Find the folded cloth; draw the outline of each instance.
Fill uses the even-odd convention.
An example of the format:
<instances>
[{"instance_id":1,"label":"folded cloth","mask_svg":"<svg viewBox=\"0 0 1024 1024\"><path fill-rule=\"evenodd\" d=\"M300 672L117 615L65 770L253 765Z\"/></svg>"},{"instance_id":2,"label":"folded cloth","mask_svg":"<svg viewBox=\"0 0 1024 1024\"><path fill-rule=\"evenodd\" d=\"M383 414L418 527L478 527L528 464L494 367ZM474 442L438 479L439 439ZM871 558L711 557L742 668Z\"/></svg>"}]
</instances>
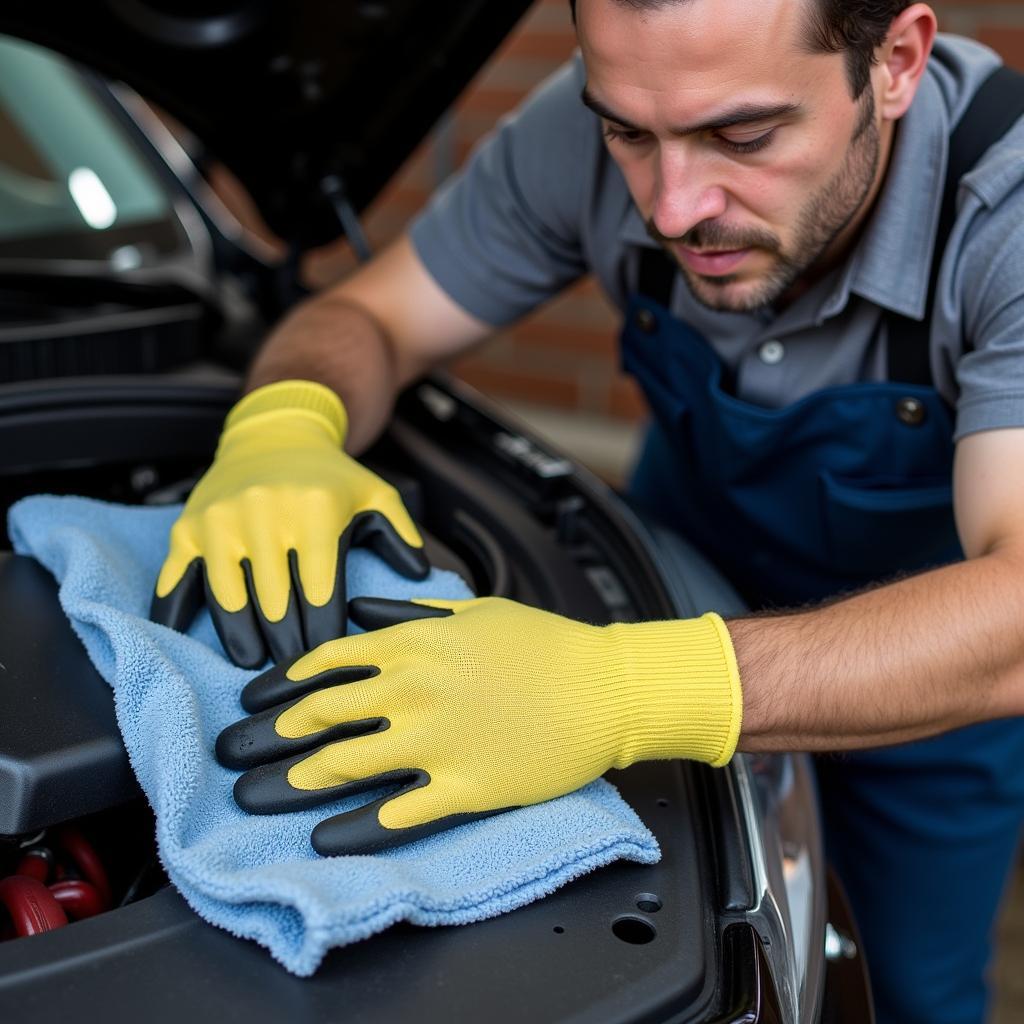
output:
<instances>
[{"instance_id":1,"label":"folded cloth","mask_svg":"<svg viewBox=\"0 0 1024 1024\"><path fill-rule=\"evenodd\" d=\"M236 935L257 940L293 974L312 975L328 949L363 939L403 919L419 925L450 925L476 921L518 908L595 868L621 858L652 864L660 855L655 839L610 783L600 779L568 796L478 821L401 848L369 856L320 858L308 840L317 821L375 798L375 792L303 812L253 817L238 809L231 796L236 774L218 765L213 753L217 733L243 715L237 696L253 674L228 662L205 610L186 636L147 621L148 602L165 552L168 532L181 507L125 507L77 497L36 496L19 501L9 513L9 531L16 552L36 557L59 580L61 604L99 673L113 687L117 718L135 774L156 814L158 850L168 877L202 918ZM458 575L436 570L422 583L403 579L366 550L352 550L347 559L349 596L461 598L471 595Z\"/></svg>"}]
</instances>

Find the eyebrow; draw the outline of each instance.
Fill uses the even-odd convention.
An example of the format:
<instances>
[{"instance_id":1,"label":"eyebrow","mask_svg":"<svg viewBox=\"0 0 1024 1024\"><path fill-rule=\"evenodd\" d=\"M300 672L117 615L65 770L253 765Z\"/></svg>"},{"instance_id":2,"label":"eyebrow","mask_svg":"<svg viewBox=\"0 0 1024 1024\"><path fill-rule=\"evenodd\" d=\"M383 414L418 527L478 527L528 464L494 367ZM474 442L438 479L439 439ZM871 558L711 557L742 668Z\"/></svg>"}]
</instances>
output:
<instances>
[{"instance_id":1,"label":"eyebrow","mask_svg":"<svg viewBox=\"0 0 1024 1024\"><path fill-rule=\"evenodd\" d=\"M717 130L789 116L803 112L800 104L786 103L769 105L744 104L700 123L672 128L672 134L682 136ZM581 94L581 100L584 105L603 118L633 131L648 131L648 129L637 125L613 111L590 94L585 86Z\"/></svg>"}]
</instances>

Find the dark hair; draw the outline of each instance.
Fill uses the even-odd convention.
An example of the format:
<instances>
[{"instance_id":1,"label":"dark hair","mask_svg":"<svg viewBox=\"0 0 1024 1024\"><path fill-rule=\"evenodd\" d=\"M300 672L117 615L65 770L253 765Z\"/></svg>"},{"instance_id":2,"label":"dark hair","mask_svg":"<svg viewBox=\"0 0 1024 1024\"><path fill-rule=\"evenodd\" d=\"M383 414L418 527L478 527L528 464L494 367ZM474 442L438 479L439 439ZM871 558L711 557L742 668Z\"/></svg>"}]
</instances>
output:
<instances>
[{"instance_id":1,"label":"dark hair","mask_svg":"<svg viewBox=\"0 0 1024 1024\"><path fill-rule=\"evenodd\" d=\"M811 8L807 42L811 52L845 53L849 81L853 98L858 99L869 84L871 68L875 61L875 51L884 40L894 19L909 6L912 0L806 0ZM617 0L623 4L642 10L655 9L685 0ZM574 22L576 17L576 0L569 0Z\"/></svg>"}]
</instances>

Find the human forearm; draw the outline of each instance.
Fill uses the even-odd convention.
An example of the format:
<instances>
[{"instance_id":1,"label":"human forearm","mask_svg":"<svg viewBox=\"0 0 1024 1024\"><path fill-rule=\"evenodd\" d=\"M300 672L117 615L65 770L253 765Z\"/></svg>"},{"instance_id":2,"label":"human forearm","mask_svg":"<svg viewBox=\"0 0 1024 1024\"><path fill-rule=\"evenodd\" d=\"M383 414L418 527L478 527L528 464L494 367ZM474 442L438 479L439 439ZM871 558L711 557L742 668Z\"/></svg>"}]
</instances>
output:
<instances>
[{"instance_id":1,"label":"human forearm","mask_svg":"<svg viewBox=\"0 0 1024 1024\"><path fill-rule=\"evenodd\" d=\"M753 751L854 749L910 740L986 719L1024 712L1024 553L1007 549L892 583L808 612L734 620L729 623L744 689L744 715L740 749Z\"/></svg>"},{"instance_id":2,"label":"human forearm","mask_svg":"<svg viewBox=\"0 0 1024 1024\"><path fill-rule=\"evenodd\" d=\"M349 424L345 448L356 455L367 447L384 427L390 415L401 382L392 347L386 333L372 316L347 299L328 293L309 300L298 307L276 328L258 354L248 373L246 391L280 380L297 378L317 381L334 390L341 398L348 414Z\"/></svg>"},{"instance_id":3,"label":"human forearm","mask_svg":"<svg viewBox=\"0 0 1024 1024\"><path fill-rule=\"evenodd\" d=\"M435 366L465 351L486 337L493 329L461 308L440 288L419 258L409 238L403 235L343 282L298 306L275 330L254 362L248 381L249 390L282 379L296 378L314 380L331 388L343 399L350 423L345 447L356 456L374 440L388 421L398 391Z\"/></svg>"}]
</instances>

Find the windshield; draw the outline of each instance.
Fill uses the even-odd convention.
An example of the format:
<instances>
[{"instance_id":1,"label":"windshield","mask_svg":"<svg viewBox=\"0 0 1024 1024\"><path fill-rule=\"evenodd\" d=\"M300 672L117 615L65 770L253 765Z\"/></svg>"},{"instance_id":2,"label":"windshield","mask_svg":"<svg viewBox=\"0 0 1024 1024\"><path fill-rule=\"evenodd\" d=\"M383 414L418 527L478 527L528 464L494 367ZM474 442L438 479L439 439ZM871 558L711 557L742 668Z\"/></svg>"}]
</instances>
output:
<instances>
[{"instance_id":1,"label":"windshield","mask_svg":"<svg viewBox=\"0 0 1024 1024\"><path fill-rule=\"evenodd\" d=\"M135 141L103 106L98 96L66 60L36 46L0 35L0 257L87 259L128 266L151 262L147 257L180 247L181 239L166 191L136 151Z\"/></svg>"}]
</instances>

